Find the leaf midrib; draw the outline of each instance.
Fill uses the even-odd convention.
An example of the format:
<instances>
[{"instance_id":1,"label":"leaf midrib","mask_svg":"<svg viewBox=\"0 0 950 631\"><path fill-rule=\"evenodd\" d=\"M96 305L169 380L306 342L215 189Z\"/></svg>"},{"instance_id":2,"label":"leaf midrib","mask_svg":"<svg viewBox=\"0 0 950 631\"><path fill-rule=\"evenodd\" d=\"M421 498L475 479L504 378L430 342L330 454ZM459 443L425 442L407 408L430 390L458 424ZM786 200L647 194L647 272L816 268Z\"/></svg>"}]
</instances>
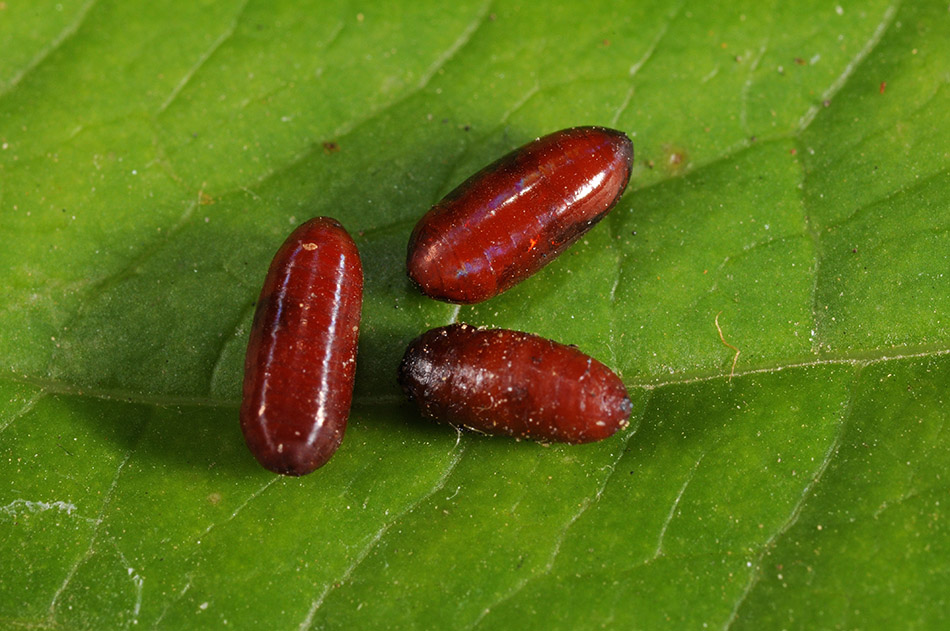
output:
<instances>
[{"instance_id":1,"label":"leaf midrib","mask_svg":"<svg viewBox=\"0 0 950 631\"><path fill-rule=\"evenodd\" d=\"M78 396L137 405L147 405L161 407L201 407L238 409L240 401L210 397L144 393L126 390L83 386L68 382L27 375L0 374L0 381L33 387L42 391L42 396ZM735 372L730 378L735 379L754 375L775 373L792 369L804 369L824 366L847 365L859 367L888 362L918 359L932 359L950 355L950 347L935 345L923 346L912 346L857 351L836 356L828 356L802 361L771 362ZM653 390L721 379L730 379L729 372L698 371L693 373L685 372L676 379L661 380L657 374L657 380L632 381L626 380L625 385L630 389ZM377 397L367 396L356 398L353 406L362 407L390 406L401 403L404 399L397 395L385 395Z\"/></svg>"}]
</instances>

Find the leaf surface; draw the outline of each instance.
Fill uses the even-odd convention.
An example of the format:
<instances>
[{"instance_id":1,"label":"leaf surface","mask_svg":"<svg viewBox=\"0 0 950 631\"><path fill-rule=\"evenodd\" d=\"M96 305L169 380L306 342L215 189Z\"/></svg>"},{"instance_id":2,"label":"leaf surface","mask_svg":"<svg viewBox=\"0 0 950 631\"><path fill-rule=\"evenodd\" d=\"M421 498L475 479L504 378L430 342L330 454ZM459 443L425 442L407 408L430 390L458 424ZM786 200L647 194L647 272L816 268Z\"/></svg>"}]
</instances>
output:
<instances>
[{"instance_id":1,"label":"leaf surface","mask_svg":"<svg viewBox=\"0 0 950 631\"><path fill-rule=\"evenodd\" d=\"M287 2L128 3L65 0L0 5L0 334L0 626L63 629L140 628L556 628L944 628L950 618L945 596L950 566L947 508L950 270L950 13L938 1L707 5L703 3L390 3L385 6ZM609 217L558 260L505 295L461 309L419 296L404 276L405 242L417 217L467 176L512 148L559 128L590 124L622 128L635 142L636 160L628 192ZM271 255L294 226L317 214L337 217L357 239L367 277L355 403L343 447L324 468L301 479L280 478L260 469L243 444L237 421L244 353L255 301ZM635 404L630 428L597 445L545 446L465 434L425 421L402 399L393 374L406 344L425 329L454 321L521 329L576 345L620 372Z\"/></svg>"}]
</instances>

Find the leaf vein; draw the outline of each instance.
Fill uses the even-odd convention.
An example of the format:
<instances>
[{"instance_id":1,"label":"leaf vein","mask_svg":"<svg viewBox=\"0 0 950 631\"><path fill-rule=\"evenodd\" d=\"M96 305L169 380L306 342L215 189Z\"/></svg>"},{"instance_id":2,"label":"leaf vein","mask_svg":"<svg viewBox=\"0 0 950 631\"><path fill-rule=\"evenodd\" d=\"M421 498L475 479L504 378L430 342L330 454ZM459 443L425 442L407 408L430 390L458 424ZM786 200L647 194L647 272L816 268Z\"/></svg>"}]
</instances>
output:
<instances>
[{"instance_id":1,"label":"leaf vein","mask_svg":"<svg viewBox=\"0 0 950 631\"><path fill-rule=\"evenodd\" d=\"M526 576L522 579L507 593L501 596L483 609L475 620L467 627L469 631L479 626L486 617L491 613L492 609L512 599L525 588L528 584L541 579L551 573L562 546L571 528L587 511L591 506L599 501L608 483L616 471L618 465L626 452L626 446L637 432L640 426L639 422L637 427L625 435L618 449L618 453L612 462L607 465L607 472L593 495L586 498L582 501L578 510L570 517L562 528L552 547L547 563L540 573ZM645 412L646 406L641 409L641 419Z\"/></svg>"},{"instance_id":2,"label":"leaf vein","mask_svg":"<svg viewBox=\"0 0 950 631\"><path fill-rule=\"evenodd\" d=\"M895 0L885 11L881 20L870 37L845 67L841 74L835 79L818 100L819 104L832 99L844 87L848 80L878 44L894 21L897 12L902 0ZM819 105L814 103L799 120L797 128L799 132L806 130L819 112Z\"/></svg>"},{"instance_id":3,"label":"leaf vein","mask_svg":"<svg viewBox=\"0 0 950 631\"><path fill-rule=\"evenodd\" d=\"M357 554L351 563L343 572L337 580L327 583L321 592L312 602L307 614L298 627L299 631L307 631L312 627L314 618L334 584L343 584L360 565L394 524L421 505L444 487L448 479L460 461L466 449L466 444L460 447L456 449L455 454L433 487L384 525L369 539L367 543Z\"/></svg>"},{"instance_id":4,"label":"leaf vein","mask_svg":"<svg viewBox=\"0 0 950 631\"><path fill-rule=\"evenodd\" d=\"M761 44L757 54L753 59L749 67L746 80L743 84L740 97L740 125L746 135L751 136L752 132L748 124L748 103L754 75L759 65L767 50L770 40L770 36L766 36Z\"/></svg>"},{"instance_id":5,"label":"leaf vein","mask_svg":"<svg viewBox=\"0 0 950 631\"><path fill-rule=\"evenodd\" d=\"M662 526L658 537L657 546L651 561L655 560L660 557L663 553L662 547L664 538L669 525L673 520L675 513L684 494L686 489L691 482L694 476L706 454L705 451L698 459L687 475L672 504L669 512Z\"/></svg>"},{"instance_id":6,"label":"leaf vein","mask_svg":"<svg viewBox=\"0 0 950 631\"><path fill-rule=\"evenodd\" d=\"M841 445L851 417L861 375L864 367L859 365L854 374L848 398L841 417L839 429L826 451L822 460L811 479L805 486L798 500L786 519L779 527L762 545L753 567L748 583L734 605L728 618L723 626L723 631L729 630L738 617L740 609L763 576L763 561L767 553L776 546L779 540L797 523L806 502L822 479L828 467Z\"/></svg>"},{"instance_id":7,"label":"leaf vein","mask_svg":"<svg viewBox=\"0 0 950 631\"><path fill-rule=\"evenodd\" d=\"M0 377L3 381L32 385L47 390L46 395L87 396L91 398L162 407L181 406L220 408L236 408L241 404L237 400L192 396L178 396L171 394L151 394L120 389L94 388L47 379L9 373ZM891 361L938 358L950 355L950 348L930 347L897 347L856 353L852 356L826 357L804 362L777 362L735 372L734 378L762 374L767 374L794 369L840 365L865 366ZM717 372L705 374L695 374L676 379L661 381L624 381L627 387L650 391L667 387L687 385L725 378L725 374ZM375 397L362 397L356 402L363 405L391 405L404 400L395 394Z\"/></svg>"},{"instance_id":8,"label":"leaf vein","mask_svg":"<svg viewBox=\"0 0 950 631\"><path fill-rule=\"evenodd\" d=\"M813 251L812 280L809 299L812 322L810 329L810 337L811 349L814 354L818 354L821 348L821 317L818 304L819 286L819 273L821 265L822 247L819 231L811 220L804 196L804 192L807 176L802 160L796 157L796 163L800 168L800 184L796 189L799 193L799 204L802 213L803 231L810 239Z\"/></svg>"},{"instance_id":9,"label":"leaf vein","mask_svg":"<svg viewBox=\"0 0 950 631\"><path fill-rule=\"evenodd\" d=\"M417 86L417 91L423 90L437 73L463 48L468 44L481 26L486 23L492 3L490 1L483 4L474 18L446 50L434 60L427 70L423 73Z\"/></svg>"},{"instance_id":10,"label":"leaf vein","mask_svg":"<svg viewBox=\"0 0 950 631\"><path fill-rule=\"evenodd\" d=\"M97 0L88 0L85 4L80 8L74 20L68 25L45 47L38 52L26 65L20 72L16 73L0 91L0 99L8 94L29 74L41 65L80 29Z\"/></svg>"},{"instance_id":11,"label":"leaf vein","mask_svg":"<svg viewBox=\"0 0 950 631\"><path fill-rule=\"evenodd\" d=\"M857 367L863 367L889 361L936 358L950 355L950 348L944 349L924 349L915 352L907 349L892 349L877 350L872 354L863 354L853 357L823 358L805 362L787 363L777 363L735 372L733 376L735 378L759 374L767 374L784 370L839 365L851 365ZM634 382L626 383L627 387L649 390L672 386L687 385L725 378L729 375L719 373L686 377L681 379L658 382Z\"/></svg>"},{"instance_id":12,"label":"leaf vein","mask_svg":"<svg viewBox=\"0 0 950 631\"><path fill-rule=\"evenodd\" d=\"M235 16L229 25L199 57L196 61L186 72L159 107L157 114L164 113L181 92L197 73L221 47L228 40L233 36L240 21L249 3L249 0L243 0L235 12Z\"/></svg>"},{"instance_id":13,"label":"leaf vein","mask_svg":"<svg viewBox=\"0 0 950 631\"><path fill-rule=\"evenodd\" d=\"M11 424L27 415L33 410L35 406L47 393L41 390L34 394L30 399L25 402L23 406L12 414L9 419L4 422L0 423L0 434L11 425Z\"/></svg>"},{"instance_id":14,"label":"leaf vein","mask_svg":"<svg viewBox=\"0 0 950 631\"><path fill-rule=\"evenodd\" d=\"M64 580L54 594L48 609L47 617L51 624L55 623L56 606L60 598L83 563L93 556L95 550L95 546L102 524L105 519L107 510L112 500L123 470L135 452L144 434L144 430L147 423L143 421L137 433L136 438L117 468L109 487L105 493L103 501L97 516L93 522L93 526L89 544L84 554L80 556L68 571Z\"/></svg>"},{"instance_id":15,"label":"leaf vein","mask_svg":"<svg viewBox=\"0 0 950 631\"><path fill-rule=\"evenodd\" d=\"M677 18L685 5L686 1L682 0L670 13L668 19L661 27L650 43L642 56L632 64L628 72L631 82L623 100L611 120L611 125L616 125L623 114L629 106L635 91L634 79L641 69L653 56L658 46L667 34L672 24Z\"/></svg>"},{"instance_id":16,"label":"leaf vein","mask_svg":"<svg viewBox=\"0 0 950 631\"><path fill-rule=\"evenodd\" d=\"M274 476L268 481L251 494L239 505L235 509L229 516L222 521L209 524L195 539L199 542L215 529L228 523L235 519L240 512L253 500L260 496L266 490L280 479L278 476ZM191 587L194 574L200 564L196 564L187 575L185 587L180 590L173 599L168 602L159 614L153 624L153 628L159 628L160 623L171 609L183 598L185 594ZM194 559L197 553L196 551L189 556L189 560Z\"/></svg>"},{"instance_id":17,"label":"leaf vein","mask_svg":"<svg viewBox=\"0 0 950 631\"><path fill-rule=\"evenodd\" d=\"M829 230L842 227L856 219L867 210L882 203L888 202L900 196L911 193L921 188L942 177L947 177L950 173L950 168L945 168L931 174L921 179L916 179L911 183L892 191L880 197L865 202L854 208L848 216L835 223L828 226Z\"/></svg>"},{"instance_id":18,"label":"leaf vein","mask_svg":"<svg viewBox=\"0 0 950 631\"><path fill-rule=\"evenodd\" d=\"M209 381L208 390L209 394L214 391L214 385L217 377L224 366L223 362L228 345L236 338L238 332L250 313L253 313L256 308L256 302L250 304L239 312L239 316L233 321L228 329L231 333L222 333L221 343L215 354L216 358L212 365Z\"/></svg>"}]
</instances>

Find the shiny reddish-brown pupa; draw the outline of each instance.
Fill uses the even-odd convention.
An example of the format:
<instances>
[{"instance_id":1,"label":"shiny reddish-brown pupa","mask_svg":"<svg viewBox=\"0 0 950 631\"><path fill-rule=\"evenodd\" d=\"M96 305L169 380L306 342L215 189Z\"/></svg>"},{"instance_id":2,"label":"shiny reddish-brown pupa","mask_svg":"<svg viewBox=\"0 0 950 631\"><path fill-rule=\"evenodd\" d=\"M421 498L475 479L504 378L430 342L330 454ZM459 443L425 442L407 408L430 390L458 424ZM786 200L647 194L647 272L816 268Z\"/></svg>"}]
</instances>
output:
<instances>
[{"instance_id":1,"label":"shiny reddish-brown pupa","mask_svg":"<svg viewBox=\"0 0 950 631\"><path fill-rule=\"evenodd\" d=\"M552 133L517 149L473 175L430 209L415 226L409 241L407 263L409 277L425 295L448 302L470 304L489 299L519 283L550 262L602 219L620 199L630 177L633 157L633 144L623 132L600 127L576 127Z\"/></svg>"},{"instance_id":2,"label":"shiny reddish-brown pupa","mask_svg":"<svg viewBox=\"0 0 950 631\"><path fill-rule=\"evenodd\" d=\"M410 399L415 401L424 415L457 426L462 426L482 432L548 442L587 443L606 438L627 425L632 407L627 391L619 377L603 364L574 348L523 332L498 329L480 329L464 323L430 330L410 343L399 368L399 382Z\"/></svg>"},{"instance_id":3,"label":"shiny reddish-brown pupa","mask_svg":"<svg viewBox=\"0 0 950 631\"><path fill-rule=\"evenodd\" d=\"M318 217L305 222L292 233L276 253L268 272L258 301L246 357L242 405L240 413L241 428L250 451L265 468L284 475L304 475L325 464L342 441L352 400L363 282L361 263L356 245L341 225L332 218Z\"/></svg>"}]
</instances>

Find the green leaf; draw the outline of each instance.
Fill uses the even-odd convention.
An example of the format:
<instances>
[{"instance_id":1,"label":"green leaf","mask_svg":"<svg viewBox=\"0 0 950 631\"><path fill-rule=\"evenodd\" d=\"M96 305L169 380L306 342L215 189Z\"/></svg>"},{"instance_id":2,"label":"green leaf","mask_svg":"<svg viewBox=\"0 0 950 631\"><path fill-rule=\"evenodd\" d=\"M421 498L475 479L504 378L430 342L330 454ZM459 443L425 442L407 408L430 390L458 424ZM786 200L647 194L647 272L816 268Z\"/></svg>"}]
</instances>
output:
<instances>
[{"instance_id":1,"label":"green leaf","mask_svg":"<svg viewBox=\"0 0 950 631\"><path fill-rule=\"evenodd\" d=\"M943 2L739 3L435 3L165 2L0 2L0 429L0 627L69 629L554 628L947 628L950 551L948 512L950 314L950 16ZM403 274L410 227L431 204L480 167L538 135L585 123L623 128L638 153L629 191L609 217L559 260L503 296L473 307L457 308L419 296ZM367 276L356 397L345 442L327 466L301 479L279 478L259 468L244 446L237 420L243 357L256 295L273 252L294 226L317 214L337 217L357 239ZM526 330L579 346L621 372L635 405L630 429L596 445L548 446L477 436L425 421L402 399L393 375L406 343L427 328L458 320Z\"/></svg>"}]
</instances>

